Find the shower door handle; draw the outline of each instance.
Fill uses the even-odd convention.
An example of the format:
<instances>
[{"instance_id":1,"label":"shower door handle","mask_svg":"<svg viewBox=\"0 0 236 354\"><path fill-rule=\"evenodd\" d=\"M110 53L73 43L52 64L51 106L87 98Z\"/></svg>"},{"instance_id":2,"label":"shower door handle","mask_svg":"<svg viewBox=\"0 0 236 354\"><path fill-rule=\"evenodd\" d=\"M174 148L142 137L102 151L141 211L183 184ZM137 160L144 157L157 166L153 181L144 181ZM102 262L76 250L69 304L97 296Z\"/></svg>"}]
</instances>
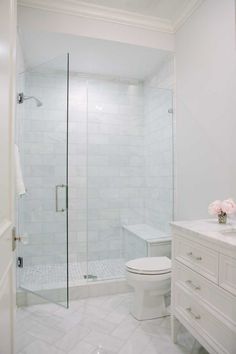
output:
<instances>
[{"instance_id":1,"label":"shower door handle","mask_svg":"<svg viewBox=\"0 0 236 354\"><path fill-rule=\"evenodd\" d=\"M67 185L62 184L60 185L56 185L55 190L55 200L56 208L56 212L65 212L63 211L67 210ZM60 189L64 189L64 187L66 191L65 198L65 207L63 208L59 208L59 199L58 194Z\"/></svg>"}]
</instances>

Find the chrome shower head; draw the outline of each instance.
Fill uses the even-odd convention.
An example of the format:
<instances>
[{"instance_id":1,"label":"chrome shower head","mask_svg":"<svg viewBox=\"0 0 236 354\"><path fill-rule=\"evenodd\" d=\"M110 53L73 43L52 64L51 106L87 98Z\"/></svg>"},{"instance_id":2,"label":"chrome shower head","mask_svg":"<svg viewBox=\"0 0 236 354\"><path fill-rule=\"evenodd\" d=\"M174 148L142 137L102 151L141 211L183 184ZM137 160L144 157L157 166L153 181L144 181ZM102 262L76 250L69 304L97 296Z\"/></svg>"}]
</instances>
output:
<instances>
[{"instance_id":1,"label":"chrome shower head","mask_svg":"<svg viewBox=\"0 0 236 354\"><path fill-rule=\"evenodd\" d=\"M41 101L37 98L34 96L28 96L24 95L24 93L22 92L18 94L17 97L17 103L21 104L26 100L31 99L35 100L37 107L39 107L43 105Z\"/></svg>"}]
</instances>

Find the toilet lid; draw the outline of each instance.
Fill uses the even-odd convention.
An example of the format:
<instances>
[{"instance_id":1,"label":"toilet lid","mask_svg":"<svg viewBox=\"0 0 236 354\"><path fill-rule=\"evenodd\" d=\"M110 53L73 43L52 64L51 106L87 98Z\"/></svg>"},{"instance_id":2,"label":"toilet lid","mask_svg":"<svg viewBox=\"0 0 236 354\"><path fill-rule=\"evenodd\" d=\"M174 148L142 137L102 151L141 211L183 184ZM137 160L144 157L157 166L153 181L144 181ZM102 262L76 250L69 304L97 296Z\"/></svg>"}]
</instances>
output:
<instances>
[{"instance_id":1,"label":"toilet lid","mask_svg":"<svg viewBox=\"0 0 236 354\"><path fill-rule=\"evenodd\" d=\"M171 271L171 260L167 257L146 257L144 258L140 258L128 261L126 264L126 269L131 272L135 273L144 274L162 274L167 273Z\"/></svg>"}]
</instances>

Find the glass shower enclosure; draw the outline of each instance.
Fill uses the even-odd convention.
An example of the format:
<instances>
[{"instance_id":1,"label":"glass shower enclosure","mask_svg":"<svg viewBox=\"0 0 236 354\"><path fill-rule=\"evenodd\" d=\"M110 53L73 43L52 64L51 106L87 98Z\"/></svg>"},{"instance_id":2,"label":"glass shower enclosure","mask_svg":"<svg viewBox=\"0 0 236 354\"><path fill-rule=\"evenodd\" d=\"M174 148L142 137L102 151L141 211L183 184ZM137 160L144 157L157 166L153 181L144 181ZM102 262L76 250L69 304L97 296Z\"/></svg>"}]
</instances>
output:
<instances>
[{"instance_id":1,"label":"glass shower enclosure","mask_svg":"<svg viewBox=\"0 0 236 354\"><path fill-rule=\"evenodd\" d=\"M126 227L151 226L156 234L169 235L169 223L173 218L173 140L172 89L160 88L155 76L145 80L130 79L75 72L69 72L69 56L65 55L20 74L17 91L24 94L22 103L17 105L16 135L19 148L26 194L17 198L18 233L22 239L18 246L18 284L20 288L55 302L68 306L69 296L69 287L77 287L73 293L79 296L81 288L85 285L93 286L97 282L124 280L126 260L147 255L143 240L136 237L127 239L124 231Z\"/></svg>"},{"instance_id":2,"label":"glass shower enclosure","mask_svg":"<svg viewBox=\"0 0 236 354\"><path fill-rule=\"evenodd\" d=\"M52 302L60 303L67 307L69 299L68 260L68 134L68 107L69 85L69 56L68 54L52 60L20 74L18 81L18 99L16 125L16 143L19 149L22 170L26 193L17 197L17 233L22 238L18 245L17 253L18 273L18 284L19 288L40 296Z\"/></svg>"}]
</instances>

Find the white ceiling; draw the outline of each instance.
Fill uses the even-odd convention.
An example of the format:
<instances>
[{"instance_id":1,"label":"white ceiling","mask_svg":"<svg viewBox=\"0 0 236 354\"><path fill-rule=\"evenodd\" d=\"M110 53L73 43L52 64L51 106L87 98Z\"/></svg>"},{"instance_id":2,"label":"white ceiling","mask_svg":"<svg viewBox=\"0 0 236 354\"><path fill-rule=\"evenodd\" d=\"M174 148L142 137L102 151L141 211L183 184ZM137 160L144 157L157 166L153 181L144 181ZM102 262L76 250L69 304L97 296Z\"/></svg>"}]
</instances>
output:
<instances>
[{"instance_id":1,"label":"white ceiling","mask_svg":"<svg viewBox=\"0 0 236 354\"><path fill-rule=\"evenodd\" d=\"M137 13L143 15L152 16L173 21L180 16L180 15L184 10L189 2L189 0L83 0L84 4L85 3L91 4L99 6L103 6L114 9L132 12ZM79 0L75 1L80 2Z\"/></svg>"},{"instance_id":2,"label":"white ceiling","mask_svg":"<svg viewBox=\"0 0 236 354\"><path fill-rule=\"evenodd\" d=\"M70 70L78 72L113 76L125 78L131 78L143 80L156 72L161 65L171 54L165 51L137 46L116 42L87 38L64 34L41 32L22 30L20 35L22 44L25 61L27 67L33 67L42 63L47 62L50 58L54 58L68 52L70 53ZM60 69L65 69L65 60L50 61L51 68Z\"/></svg>"}]
</instances>

